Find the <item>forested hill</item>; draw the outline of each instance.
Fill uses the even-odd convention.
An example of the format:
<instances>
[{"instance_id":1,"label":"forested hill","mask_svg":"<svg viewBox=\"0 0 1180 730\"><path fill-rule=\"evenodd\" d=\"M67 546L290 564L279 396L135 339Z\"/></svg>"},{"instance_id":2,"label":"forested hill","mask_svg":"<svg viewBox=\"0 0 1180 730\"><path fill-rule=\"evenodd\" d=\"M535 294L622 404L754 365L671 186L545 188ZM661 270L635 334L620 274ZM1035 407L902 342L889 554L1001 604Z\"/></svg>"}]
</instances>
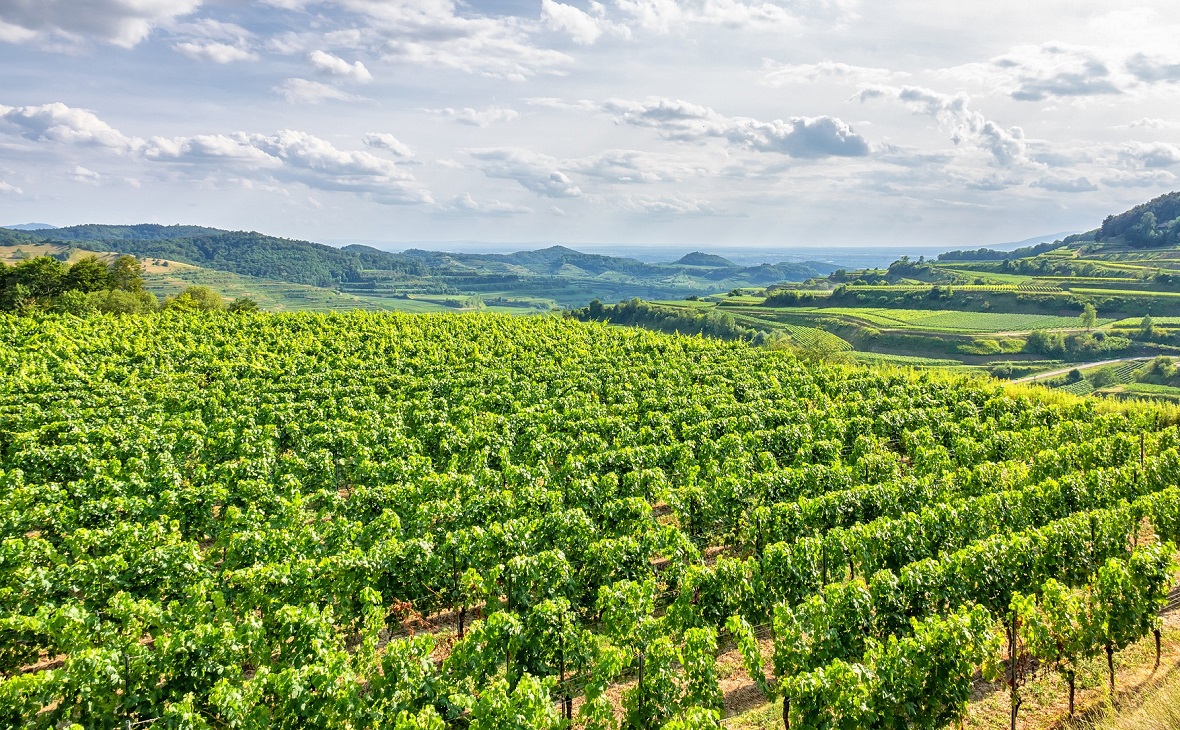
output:
<instances>
[{"instance_id":1,"label":"forested hill","mask_svg":"<svg viewBox=\"0 0 1180 730\"><path fill-rule=\"evenodd\" d=\"M1171 192L1160 196L1120 214L1108 215L1097 229L1064 237L1053 242L1045 242L1008 251L985 248L949 251L941 254L936 258L941 262L957 261L1014 260L1033 257L1061 248L1097 243L1135 248L1157 248L1173 246L1180 246L1180 192Z\"/></svg>"},{"instance_id":2,"label":"forested hill","mask_svg":"<svg viewBox=\"0 0 1180 730\"><path fill-rule=\"evenodd\" d=\"M1096 233L1096 240L1105 242L1122 243L1137 248L1175 246L1180 245L1180 192L1172 192L1135 207L1121 214L1108 216Z\"/></svg>"},{"instance_id":3,"label":"forested hill","mask_svg":"<svg viewBox=\"0 0 1180 730\"><path fill-rule=\"evenodd\" d=\"M35 232L18 232L0 228L0 243L11 241L10 245L49 243L87 250L134 255L141 258L159 258L229 272L299 284L330 286L356 279L364 269L378 269L405 274L422 274L421 265L397 254L373 250L362 255L323 244L274 237L254 232L234 232L198 226L169 226L142 224L125 226L85 225Z\"/></svg>"},{"instance_id":4,"label":"forested hill","mask_svg":"<svg viewBox=\"0 0 1180 730\"><path fill-rule=\"evenodd\" d=\"M363 245L350 245L340 248L312 242L274 237L255 232L228 231L198 226L142 225L86 225L32 232L0 228L0 244L14 247L47 244L58 247L52 255L68 258L71 250L130 254L142 259L158 259L280 282L338 289L369 297L403 297L410 294L475 294L499 297L521 296L558 302L561 306L583 306L593 299L673 298L802 280L831 273L836 266L820 262L785 263L739 266L719 257L700 254L677 263L651 263L632 258L584 253L562 246L504 254L473 254L416 250L394 253Z\"/></svg>"}]
</instances>

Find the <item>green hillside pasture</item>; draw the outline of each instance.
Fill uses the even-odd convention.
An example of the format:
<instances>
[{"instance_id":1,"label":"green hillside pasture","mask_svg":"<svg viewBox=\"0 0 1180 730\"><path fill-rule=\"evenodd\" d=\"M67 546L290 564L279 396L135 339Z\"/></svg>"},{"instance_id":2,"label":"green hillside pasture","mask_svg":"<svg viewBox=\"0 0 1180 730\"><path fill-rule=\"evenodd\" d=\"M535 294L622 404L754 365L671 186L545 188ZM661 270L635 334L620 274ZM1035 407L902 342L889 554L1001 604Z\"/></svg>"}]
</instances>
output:
<instances>
[{"instance_id":1,"label":"green hillside pasture","mask_svg":"<svg viewBox=\"0 0 1180 730\"><path fill-rule=\"evenodd\" d=\"M757 316L762 312L756 309L754 313L748 314L737 312L730 313L738 323L758 329L776 330L786 332L797 345L804 348L829 351L848 352L854 349L851 344L839 336L816 327L795 324Z\"/></svg>"},{"instance_id":2,"label":"green hillside pasture","mask_svg":"<svg viewBox=\"0 0 1180 730\"><path fill-rule=\"evenodd\" d=\"M949 311L878 308L825 308L819 311L828 316L838 316L865 321L875 326L896 329L912 329L932 331L974 333L1022 332L1039 329L1074 328L1080 326L1080 320L1075 317L1052 315L988 312L984 313ZM1114 320L1099 319L1097 324L1104 325Z\"/></svg>"},{"instance_id":3,"label":"green hillside pasture","mask_svg":"<svg viewBox=\"0 0 1180 730\"><path fill-rule=\"evenodd\" d=\"M1142 317L1131 317L1119 320L1111 324L1111 328L1117 328L1121 329L1128 328L1138 329L1142 323ZM1173 327L1180 326L1180 317L1173 316L1169 317L1165 316L1157 317L1152 317L1153 326L1164 326Z\"/></svg>"}]
</instances>

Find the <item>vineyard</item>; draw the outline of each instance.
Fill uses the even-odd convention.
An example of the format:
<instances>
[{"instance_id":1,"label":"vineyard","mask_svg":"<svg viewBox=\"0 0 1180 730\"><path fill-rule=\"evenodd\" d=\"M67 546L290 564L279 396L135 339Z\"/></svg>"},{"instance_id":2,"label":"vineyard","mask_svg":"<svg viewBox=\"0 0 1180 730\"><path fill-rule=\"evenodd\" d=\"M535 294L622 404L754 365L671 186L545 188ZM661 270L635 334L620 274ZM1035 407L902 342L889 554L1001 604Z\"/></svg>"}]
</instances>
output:
<instances>
[{"instance_id":1,"label":"vineyard","mask_svg":"<svg viewBox=\"0 0 1180 730\"><path fill-rule=\"evenodd\" d=\"M548 317L356 314L224 314L0 319L0 587L0 726L39 728L385 728L416 730L584 727L593 730L718 728L724 706L715 659L723 646L737 646L762 697L783 700L783 722L793 729L944 728L961 718L977 676L1009 677L1014 717L1019 708L1019 664L1033 660L1070 678L1082 657L1110 657L1158 629L1180 533L1180 434L1171 411L1033 394L973 377L802 363L785 352Z\"/></svg>"}]
</instances>

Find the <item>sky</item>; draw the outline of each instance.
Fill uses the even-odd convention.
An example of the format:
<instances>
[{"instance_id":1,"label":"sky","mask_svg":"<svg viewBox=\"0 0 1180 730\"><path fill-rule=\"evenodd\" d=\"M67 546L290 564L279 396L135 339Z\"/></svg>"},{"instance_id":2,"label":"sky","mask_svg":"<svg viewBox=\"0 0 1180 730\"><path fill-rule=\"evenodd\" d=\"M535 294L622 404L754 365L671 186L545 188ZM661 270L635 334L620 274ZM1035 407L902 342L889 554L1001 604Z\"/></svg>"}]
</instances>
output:
<instances>
[{"instance_id":1,"label":"sky","mask_svg":"<svg viewBox=\"0 0 1180 730\"><path fill-rule=\"evenodd\" d=\"M1097 226L1103 217L1180 187L1180 2L876 0L232 0L0 0L0 223L187 223L313 240L536 242L770 247L978 245Z\"/></svg>"}]
</instances>

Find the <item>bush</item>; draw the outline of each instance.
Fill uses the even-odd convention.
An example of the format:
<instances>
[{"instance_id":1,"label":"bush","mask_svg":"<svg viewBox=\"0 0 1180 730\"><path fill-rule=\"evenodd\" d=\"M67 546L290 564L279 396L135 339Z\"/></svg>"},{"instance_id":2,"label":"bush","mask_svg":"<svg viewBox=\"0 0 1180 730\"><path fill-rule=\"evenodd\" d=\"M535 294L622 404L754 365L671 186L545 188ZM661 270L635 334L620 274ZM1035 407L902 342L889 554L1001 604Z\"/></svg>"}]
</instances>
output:
<instances>
[{"instance_id":1,"label":"bush","mask_svg":"<svg viewBox=\"0 0 1180 730\"><path fill-rule=\"evenodd\" d=\"M96 292L92 292L88 297L95 310L104 313L137 314L152 312L158 308L158 301L154 294L144 291L134 292L115 289Z\"/></svg>"}]
</instances>

